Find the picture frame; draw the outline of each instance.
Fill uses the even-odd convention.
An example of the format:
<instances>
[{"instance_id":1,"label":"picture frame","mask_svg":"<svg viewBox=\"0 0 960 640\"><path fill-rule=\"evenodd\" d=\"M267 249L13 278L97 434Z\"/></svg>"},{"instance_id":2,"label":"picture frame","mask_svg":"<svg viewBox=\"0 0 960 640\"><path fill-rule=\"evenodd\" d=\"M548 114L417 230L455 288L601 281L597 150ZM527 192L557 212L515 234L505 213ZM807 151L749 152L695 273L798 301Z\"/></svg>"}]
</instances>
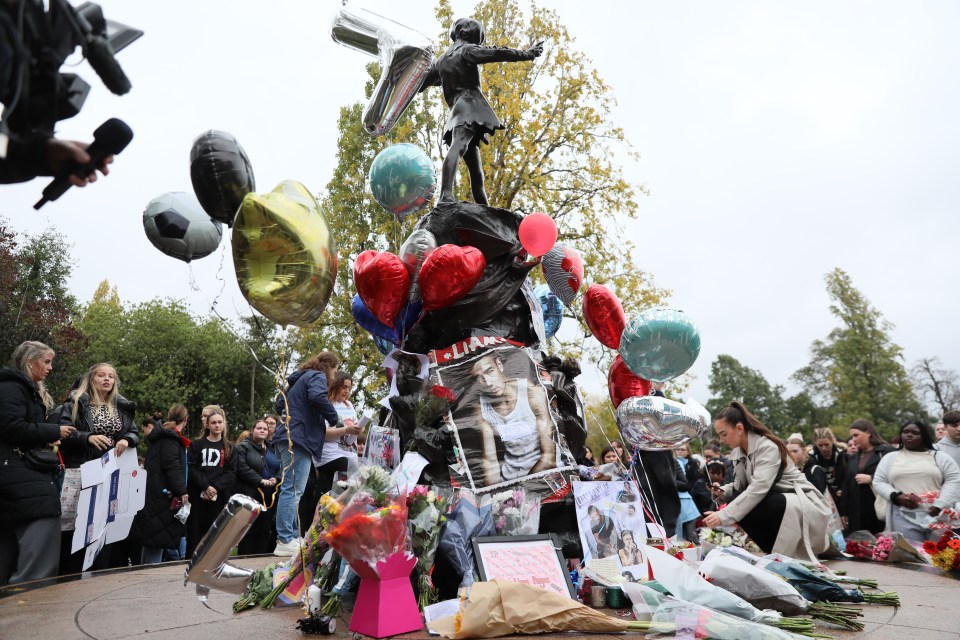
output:
<instances>
[{"instance_id":1,"label":"picture frame","mask_svg":"<svg viewBox=\"0 0 960 640\"><path fill-rule=\"evenodd\" d=\"M474 556L481 581L500 579L532 585L568 595L576 600L576 591L566 567L566 562L562 556L562 547L557 537L553 533L521 536L494 536L478 537L473 540Z\"/></svg>"}]
</instances>

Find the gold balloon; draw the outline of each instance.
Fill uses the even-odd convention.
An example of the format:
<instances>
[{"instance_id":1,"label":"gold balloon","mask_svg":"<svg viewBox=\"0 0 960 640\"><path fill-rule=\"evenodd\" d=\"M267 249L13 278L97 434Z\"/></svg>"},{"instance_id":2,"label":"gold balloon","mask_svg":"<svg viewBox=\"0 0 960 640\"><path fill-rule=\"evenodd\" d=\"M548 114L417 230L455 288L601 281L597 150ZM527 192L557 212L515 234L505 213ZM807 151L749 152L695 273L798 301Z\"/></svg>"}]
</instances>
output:
<instances>
[{"instance_id":1,"label":"gold balloon","mask_svg":"<svg viewBox=\"0 0 960 640\"><path fill-rule=\"evenodd\" d=\"M301 325L310 324L321 316L333 291L338 267L337 248L327 220L312 194L299 182L287 180L281 183L271 192L263 196L252 193L246 194L234 222L232 238L234 266L239 286L244 296L257 311L276 323Z\"/></svg>"}]
</instances>

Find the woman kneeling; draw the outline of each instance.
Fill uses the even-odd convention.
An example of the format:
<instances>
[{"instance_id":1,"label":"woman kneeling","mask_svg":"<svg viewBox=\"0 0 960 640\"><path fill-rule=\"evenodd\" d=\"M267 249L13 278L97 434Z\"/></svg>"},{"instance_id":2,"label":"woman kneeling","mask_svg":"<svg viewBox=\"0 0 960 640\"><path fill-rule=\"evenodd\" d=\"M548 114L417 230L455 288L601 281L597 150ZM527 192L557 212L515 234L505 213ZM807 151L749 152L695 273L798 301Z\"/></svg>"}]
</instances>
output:
<instances>
[{"instance_id":1,"label":"woman kneeling","mask_svg":"<svg viewBox=\"0 0 960 640\"><path fill-rule=\"evenodd\" d=\"M816 555L831 548L826 527L832 510L822 494L788 458L786 445L739 402L733 402L719 412L714 424L719 440L733 450L729 457L734 463L735 481L722 486L713 483L711 490L719 501L729 501L723 510L705 513L704 524L709 527L739 524L762 550L816 561Z\"/></svg>"}]
</instances>

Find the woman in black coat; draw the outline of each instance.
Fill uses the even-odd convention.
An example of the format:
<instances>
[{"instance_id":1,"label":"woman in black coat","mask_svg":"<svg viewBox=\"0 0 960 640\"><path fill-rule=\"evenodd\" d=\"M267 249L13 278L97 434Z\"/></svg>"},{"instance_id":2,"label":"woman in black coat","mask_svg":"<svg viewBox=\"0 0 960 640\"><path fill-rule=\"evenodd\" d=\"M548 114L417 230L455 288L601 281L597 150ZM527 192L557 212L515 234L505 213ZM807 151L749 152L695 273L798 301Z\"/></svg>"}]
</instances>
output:
<instances>
[{"instance_id":1,"label":"woman in black coat","mask_svg":"<svg viewBox=\"0 0 960 640\"><path fill-rule=\"evenodd\" d=\"M59 414L60 424L76 426L76 431L62 441L61 451L66 469L77 470L85 462L98 459L110 448L114 448L119 457L127 448L135 448L140 441L135 421L135 405L119 394L120 382L114 367L108 363L100 363L91 367L81 378L75 391L70 393ZM70 527L61 534L60 575L82 572L85 553L83 549L71 554L74 528ZM117 552L116 564L112 562L113 543L104 547L90 568L96 570L125 565ZM78 474L78 470L65 472Z\"/></svg>"},{"instance_id":2,"label":"woman in black coat","mask_svg":"<svg viewBox=\"0 0 960 640\"><path fill-rule=\"evenodd\" d=\"M154 428L147 438L148 447L145 462L147 481L144 507L136 516L134 527L143 544L141 560L142 564L156 564L162 562L164 550L170 550L176 558L179 554L179 544L186 531L185 524L175 517L181 505L189 501L187 479L187 450L191 442L181 434L187 422L188 411L182 404L174 404L168 413L168 421L160 428Z\"/></svg>"},{"instance_id":3,"label":"woman in black coat","mask_svg":"<svg viewBox=\"0 0 960 640\"><path fill-rule=\"evenodd\" d=\"M56 576L59 563L60 511L59 467L44 470L28 464L24 456L32 452L40 452L53 458L50 446L69 436L75 429L69 425L62 426L47 420L47 412L54 404L42 381L52 369L54 352L42 343L30 341L20 344L13 354L13 367L0 368L0 585L11 584Z\"/></svg>"},{"instance_id":4,"label":"woman in black coat","mask_svg":"<svg viewBox=\"0 0 960 640\"><path fill-rule=\"evenodd\" d=\"M270 429L264 420L259 420L252 429L249 436L236 446L234 454L236 458L236 484L235 493L249 496L263 505L263 509L239 544L239 555L266 554L273 550L272 519L268 510L272 509L275 503L274 495L280 471L279 462L272 450L265 444Z\"/></svg>"},{"instance_id":5,"label":"woman in black coat","mask_svg":"<svg viewBox=\"0 0 960 640\"><path fill-rule=\"evenodd\" d=\"M844 493L845 503L846 531L867 530L875 534L883 530L885 522L876 516L875 505L876 497L872 488L872 479L883 456L895 450L881 438L873 424L866 420L855 420L850 427L850 436L855 442L858 448L858 452L849 457L845 478Z\"/></svg>"}]
</instances>

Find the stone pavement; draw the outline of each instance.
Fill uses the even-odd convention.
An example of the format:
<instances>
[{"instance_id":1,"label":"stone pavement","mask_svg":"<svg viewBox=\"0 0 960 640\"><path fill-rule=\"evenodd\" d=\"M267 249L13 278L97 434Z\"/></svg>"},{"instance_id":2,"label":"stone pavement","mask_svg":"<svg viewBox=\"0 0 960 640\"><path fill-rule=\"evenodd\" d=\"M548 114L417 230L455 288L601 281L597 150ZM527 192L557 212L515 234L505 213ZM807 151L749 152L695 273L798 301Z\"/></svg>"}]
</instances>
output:
<instances>
[{"instance_id":1,"label":"stone pavement","mask_svg":"<svg viewBox=\"0 0 960 640\"><path fill-rule=\"evenodd\" d=\"M148 637L152 640L263 638L304 638L294 625L300 614L299 608L252 609L237 615L232 612L233 594L212 592L206 605L196 598L193 585L183 586L184 563L171 563L146 569L134 569L95 575L78 581L64 582L29 590L0 589L0 639L55 638L59 640L113 640ZM852 576L877 579L883 591L898 591L903 606L899 608L863 605L865 630L859 633L839 631L821 625L818 631L840 638L863 638L871 640L943 640L960 638L960 581L941 574L935 568L847 561L828 562L834 568L843 567ZM265 557L233 559L237 566L258 568L273 560ZM345 619L340 621L337 636L349 636ZM410 638L428 638L426 631L401 637Z\"/></svg>"}]
</instances>

